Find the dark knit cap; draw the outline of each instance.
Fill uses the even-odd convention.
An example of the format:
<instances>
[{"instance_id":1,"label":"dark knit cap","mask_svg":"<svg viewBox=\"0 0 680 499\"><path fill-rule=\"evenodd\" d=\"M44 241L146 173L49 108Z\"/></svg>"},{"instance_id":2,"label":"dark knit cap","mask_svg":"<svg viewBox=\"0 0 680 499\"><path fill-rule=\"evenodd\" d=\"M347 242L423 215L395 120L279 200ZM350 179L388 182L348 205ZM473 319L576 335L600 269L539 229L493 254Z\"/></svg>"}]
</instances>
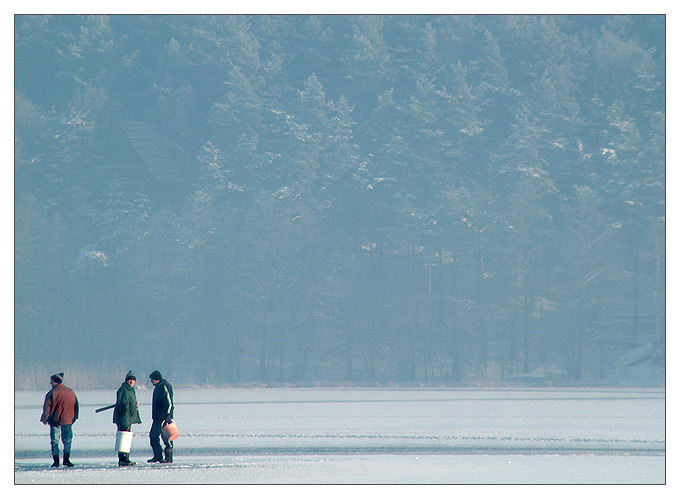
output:
<instances>
[{"instance_id":1,"label":"dark knit cap","mask_svg":"<svg viewBox=\"0 0 680 499\"><path fill-rule=\"evenodd\" d=\"M154 370L150 375L150 379L155 380L162 380L162 376L160 372L158 370Z\"/></svg>"},{"instance_id":2,"label":"dark knit cap","mask_svg":"<svg viewBox=\"0 0 680 499\"><path fill-rule=\"evenodd\" d=\"M126 382L131 379L136 380L136 378L135 374L131 371L129 371L126 376L125 380Z\"/></svg>"},{"instance_id":3,"label":"dark knit cap","mask_svg":"<svg viewBox=\"0 0 680 499\"><path fill-rule=\"evenodd\" d=\"M63 381L64 373L57 373L59 374L54 374L51 376L51 380L56 383L61 384Z\"/></svg>"}]
</instances>

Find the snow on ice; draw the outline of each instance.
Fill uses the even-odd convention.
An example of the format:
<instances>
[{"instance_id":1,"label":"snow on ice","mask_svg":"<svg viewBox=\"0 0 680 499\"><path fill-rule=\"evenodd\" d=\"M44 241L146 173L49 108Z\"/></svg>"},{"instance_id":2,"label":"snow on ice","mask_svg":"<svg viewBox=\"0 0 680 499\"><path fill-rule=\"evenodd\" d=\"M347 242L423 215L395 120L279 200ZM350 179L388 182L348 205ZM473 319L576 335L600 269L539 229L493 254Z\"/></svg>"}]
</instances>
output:
<instances>
[{"instance_id":1,"label":"snow on ice","mask_svg":"<svg viewBox=\"0 0 680 499\"><path fill-rule=\"evenodd\" d=\"M74 426L73 469L51 469L48 431L39 421L43 392L15 392L15 484L480 484L612 484L665 484L665 392L661 389L519 389L495 390L459 389L381 389L273 388L199 389L177 388L175 416L182 436L175 442L175 462L170 465L149 464L150 390L138 390L143 425L136 425L131 457L139 465L129 469L119 469L113 448L115 431L110 411L95 415L94 409L109 404L116 390L80 391L81 416Z\"/></svg>"}]
</instances>

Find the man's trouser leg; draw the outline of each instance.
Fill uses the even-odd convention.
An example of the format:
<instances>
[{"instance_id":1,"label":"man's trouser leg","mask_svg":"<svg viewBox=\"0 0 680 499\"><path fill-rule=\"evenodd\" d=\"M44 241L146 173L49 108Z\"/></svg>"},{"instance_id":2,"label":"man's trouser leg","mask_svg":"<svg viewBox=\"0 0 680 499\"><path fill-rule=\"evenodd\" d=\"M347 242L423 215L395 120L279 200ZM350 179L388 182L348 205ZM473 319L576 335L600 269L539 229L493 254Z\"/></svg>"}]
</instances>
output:
<instances>
[{"instance_id":1,"label":"man's trouser leg","mask_svg":"<svg viewBox=\"0 0 680 499\"><path fill-rule=\"evenodd\" d=\"M58 426L50 426L50 430L51 450L53 456L59 456L60 453L59 444L61 437L61 428Z\"/></svg>"},{"instance_id":2,"label":"man's trouser leg","mask_svg":"<svg viewBox=\"0 0 680 499\"><path fill-rule=\"evenodd\" d=\"M173 443L169 441L165 434L161 432L161 435L163 442L165 446L165 457L163 462L168 463L172 463L173 461Z\"/></svg>"},{"instance_id":3,"label":"man's trouser leg","mask_svg":"<svg viewBox=\"0 0 680 499\"><path fill-rule=\"evenodd\" d=\"M63 425L59 428L61 428L61 440L63 444L63 450L64 454L70 455L71 451L71 447L73 436L72 425Z\"/></svg>"},{"instance_id":4,"label":"man's trouser leg","mask_svg":"<svg viewBox=\"0 0 680 499\"><path fill-rule=\"evenodd\" d=\"M71 446L73 436L72 425L62 425L61 428L61 438L63 445L63 464L71 468L73 465L70 460Z\"/></svg>"},{"instance_id":5,"label":"man's trouser leg","mask_svg":"<svg viewBox=\"0 0 680 499\"><path fill-rule=\"evenodd\" d=\"M162 448L160 442L160 438L162 433L161 428L162 421L153 421L149 434L150 440L150 444L152 448L153 452L153 456L152 461L161 461L163 458Z\"/></svg>"},{"instance_id":6,"label":"man's trouser leg","mask_svg":"<svg viewBox=\"0 0 680 499\"><path fill-rule=\"evenodd\" d=\"M50 425L50 433L51 451L53 459L52 467L60 467L59 457L60 459L59 450L59 443L61 436L61 430L59 426L54 426Z\"/></svg>"}]
</instances>

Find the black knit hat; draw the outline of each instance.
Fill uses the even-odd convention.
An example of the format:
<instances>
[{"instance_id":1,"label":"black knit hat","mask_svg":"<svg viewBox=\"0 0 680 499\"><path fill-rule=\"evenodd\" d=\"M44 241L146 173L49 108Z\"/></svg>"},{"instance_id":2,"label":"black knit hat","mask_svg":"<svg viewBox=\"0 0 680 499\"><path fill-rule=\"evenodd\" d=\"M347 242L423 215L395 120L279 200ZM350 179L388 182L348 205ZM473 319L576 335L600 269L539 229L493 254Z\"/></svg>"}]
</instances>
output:
<instances>
[{"instance_id":1,"label":"black knit hat","mask_svg":"<svg viewBox=\"0 0 680 499\"><path fill-rule=\"evenodd\" d=\"M160 372L158 370L154 370L150 375L150 379L155 380L162 380L162 376Z\"/></svg>"},{"instance_id":2,"label":"black knit hat","mask_svg":"<svg viewBox=\"0 0 680 499\"><path fill-rule=\"evenodd\" d=\"M58 384L61 384L63 381L64 373L60 373L56 374L53 374L50 379L54 382Z\"/></svg>"},{"instance_id":3,"label":"black knit hat","mask_svg":"<svg viewBox=\"0 0 680 499\"><path fill-rule=\"evenodd\" d=\"M135 374L131 371L129 371L126 376L125 380L126 382L130 380L131 379L136 380L136 378Z\"/></svg>"}]
</instances>

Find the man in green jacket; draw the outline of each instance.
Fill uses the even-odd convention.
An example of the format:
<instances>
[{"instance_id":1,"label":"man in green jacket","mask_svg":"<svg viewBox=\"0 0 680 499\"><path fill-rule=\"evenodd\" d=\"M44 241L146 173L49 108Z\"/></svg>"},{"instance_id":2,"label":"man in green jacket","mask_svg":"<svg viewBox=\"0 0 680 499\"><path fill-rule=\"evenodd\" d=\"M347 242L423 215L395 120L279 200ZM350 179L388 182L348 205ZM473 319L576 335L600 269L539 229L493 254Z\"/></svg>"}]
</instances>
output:
<instances>
[{"instance_id":1,"label":"man in green jacket","mask_svg":"<svg viewBox=\"0 0 680 499\"><path fill-rule=\"evenodd\" d=\"M136 381L136 377L132 371L128 371L125 380L117 391L116 402L113 415L113 421L117 426L118 431L131 431L131 424L139 424L142 422L138 411L139 404L136 398L134 387ZM129 466L137 464L129 460L129 452L118 452L119 466Z\"/></svg>"}]
</instances>

